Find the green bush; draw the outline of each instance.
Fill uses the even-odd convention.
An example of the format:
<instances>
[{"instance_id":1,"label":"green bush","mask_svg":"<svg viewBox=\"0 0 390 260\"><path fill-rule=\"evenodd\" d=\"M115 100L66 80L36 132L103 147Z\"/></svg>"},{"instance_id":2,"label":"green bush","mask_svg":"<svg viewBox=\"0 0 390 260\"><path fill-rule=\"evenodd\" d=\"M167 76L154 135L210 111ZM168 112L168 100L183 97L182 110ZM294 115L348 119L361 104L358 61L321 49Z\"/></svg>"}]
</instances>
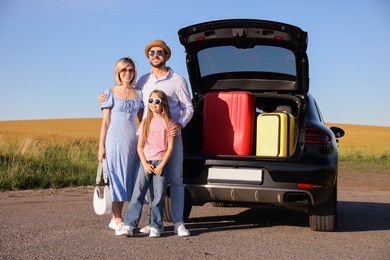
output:
<instances>
[{"instance_id":1,"label":"green bush","mask_svg":"<svg viewBox=\"0 0 390 260\"><path fill-rule=\"evenodd\" d=\"M56 144L48 143L43 140L31 140L31 138L18 142L13 142L9 141L6 145L2 144L0 148L0 190L14 190L44 188L54 188L93 185L96 176L97 160L97 140L71 140L65 141L61 144Z\"/></svg>"},{"instance_id":2,"label":"green bush","mask_svg":"<svg viewBox=\"0 0 390 260\"><path fill-rule=\"evenodd\" d=\"M386 153L377 155L378 154L372 154L368 152L361 151L358 151L354 152L350 152L347 154L341 154L339 155L339 159L340 161L359 162L363 162L367 163L378 164L388 166L390 166L390 154Z\"/></svg>"}]
</instances>

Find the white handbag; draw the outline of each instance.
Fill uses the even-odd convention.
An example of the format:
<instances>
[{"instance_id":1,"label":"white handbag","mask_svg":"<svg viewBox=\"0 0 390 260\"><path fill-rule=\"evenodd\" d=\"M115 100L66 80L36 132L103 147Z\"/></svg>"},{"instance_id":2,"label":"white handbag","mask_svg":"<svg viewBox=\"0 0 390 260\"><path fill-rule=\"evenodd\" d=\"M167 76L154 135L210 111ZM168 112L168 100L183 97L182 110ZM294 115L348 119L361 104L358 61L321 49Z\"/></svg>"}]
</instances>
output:
<instances>
[{"instance_id":1,"label":"white handbag","mask_svg":"<svg viewBox=\"0 0 390 260\"><path fill-rule=\"evenodd\" d=\"M96 182L96 186L94 190L93 199L93 204L94 210L97 215L101 215L108 214L112 213L112 203L109 186L108 183L108 172L106 160L104 159L103 161L99 162L97 173ZM100 189L99 185L101 180L102 175L102 171L103 173L104 186L103 197L101 195Z\"/></svg>"}]
</instances>

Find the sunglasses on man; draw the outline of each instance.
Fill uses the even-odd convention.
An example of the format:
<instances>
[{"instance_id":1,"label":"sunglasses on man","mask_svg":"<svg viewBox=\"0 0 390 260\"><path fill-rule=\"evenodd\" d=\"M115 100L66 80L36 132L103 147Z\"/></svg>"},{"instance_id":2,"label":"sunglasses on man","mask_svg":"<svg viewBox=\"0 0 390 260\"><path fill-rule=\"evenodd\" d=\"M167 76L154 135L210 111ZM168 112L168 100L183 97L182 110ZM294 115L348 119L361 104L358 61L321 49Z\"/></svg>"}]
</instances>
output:
<instances>
[{"instance_id":1,"label":"sunglasses on man","mask_svg":"<svg viewBox=\"0 0 390 260\"><path fill-rule=\"evenodd\" d=\"M150 57L152 57L156 55L158 56L162 56L164 55L164 51L163 50L159 50L155 51L154 50L150 50L148 53Z\"/></svg>"}]
</instances>

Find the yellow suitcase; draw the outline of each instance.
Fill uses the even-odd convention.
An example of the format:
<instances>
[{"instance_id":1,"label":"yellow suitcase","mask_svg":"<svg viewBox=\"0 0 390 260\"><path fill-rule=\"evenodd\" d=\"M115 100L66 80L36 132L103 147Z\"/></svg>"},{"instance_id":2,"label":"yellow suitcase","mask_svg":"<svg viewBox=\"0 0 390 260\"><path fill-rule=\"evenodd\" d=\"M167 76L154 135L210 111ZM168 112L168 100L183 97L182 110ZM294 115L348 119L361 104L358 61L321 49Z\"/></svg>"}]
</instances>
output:
<instances>
[{"instance_id":1,"label":"yellow suitcase","mask_svg":"<svg viewBox=\"0 0 390 260\"><path fill-rule=\"evenodd\" d=\"M294 147L294 116L290 114L283 112L274 112L272 113L266 113L258 115L257 119L256 148L256 155L259 156L286 157L292 155Z\"/></svg>"}]
</instances>

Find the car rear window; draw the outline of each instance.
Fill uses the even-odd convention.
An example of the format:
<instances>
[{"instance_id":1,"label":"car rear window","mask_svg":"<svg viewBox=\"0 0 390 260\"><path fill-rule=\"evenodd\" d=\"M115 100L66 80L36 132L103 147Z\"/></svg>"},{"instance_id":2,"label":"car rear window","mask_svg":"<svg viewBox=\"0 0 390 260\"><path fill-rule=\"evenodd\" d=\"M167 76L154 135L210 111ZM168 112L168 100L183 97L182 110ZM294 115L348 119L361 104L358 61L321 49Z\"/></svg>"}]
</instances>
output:
<instances>
[{"instance_id":1,"label":"car rear window","mask_svg":"<svg viewBox=\"0 0 390 260\"><path fill-rule=\"evenodd\" d=\"M220 46L216 47L212 47L198 51L198 58L201 75L202 77L214 74L223 73L246 72L266 72L286 74L296 76L296 65L294 53L288 49L274 46L256 46L253 48L247 48L243 49L232 46Z\"/></svg>"}]
</instances>

